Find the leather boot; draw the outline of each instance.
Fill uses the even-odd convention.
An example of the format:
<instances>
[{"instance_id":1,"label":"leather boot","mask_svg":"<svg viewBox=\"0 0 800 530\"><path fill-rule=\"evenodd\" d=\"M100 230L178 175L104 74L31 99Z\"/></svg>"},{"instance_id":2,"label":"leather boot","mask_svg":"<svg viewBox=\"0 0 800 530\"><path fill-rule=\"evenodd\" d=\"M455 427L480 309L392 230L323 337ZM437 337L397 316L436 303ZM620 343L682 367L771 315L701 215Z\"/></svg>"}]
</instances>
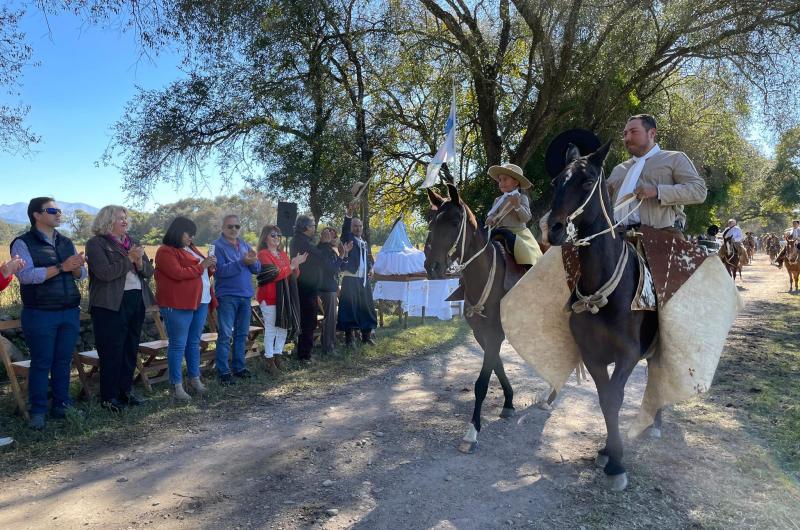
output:
<instances>
[{"instance_id":1,"label":"leather boot","mask_svg":"<svg viewBox=\"0 0 800 530\"><path fill-rule=\"evenodd\" d=\"M274 355L272 359L275 365L278 370L282 370L284 369L283 362L281 359L281 355Z\"/></svg>"},{"instance_id":2,"label":"leather boot","mask_svg":"<svg viewBox=\"0 0 800 530\"><path fill-rule=\"evenodd\" d=\"M349 347L353 345L353 330L346 330L345 333L345 345Z\"/></svg>"},{"instance_id":3,"label":"leather boot","mask_svg":"<svg viewBox=\"0 0 800 530\"><path fill-rule=\"evenodd\" d=\"M191 396L185 392L182 383L178 383L173 385L174 393L174 399L180 401L191 401Z\"/></svg>"},{"instance_id":4,"label":"leather boot","mask_svg":"<svg viewBox=\"0 0 800 530\"><path fill-rule=\"evenodd\" d=\"M271 358L265 358L265 364L267 369L271 375L276 377L280 375L281 373L280 369L277 367L274 356Z\"/></svg>"},{"instance_id":5,"label":"leather boot","mask_svg":"<svg viewBox=\"0 0 800 530\"><path fill-rule=\"evenodd\" d=\"M372 330L368 329L364 329L366 330L361 330L362 338L362 343L364 344L375 345L375 342L371 337Z\"/></svg>"},{"instance_id":6,"label":"leather boot","mask_svg":"<svg viewBox=\"0 0 800 530\"><path fill-rule=\"evenodd\" d=\"M189 379L189 387L193 389L198 395L204 395L207 393L207 389L202 383L199 377L193 377Z\"/></svg>"}]
</instances>

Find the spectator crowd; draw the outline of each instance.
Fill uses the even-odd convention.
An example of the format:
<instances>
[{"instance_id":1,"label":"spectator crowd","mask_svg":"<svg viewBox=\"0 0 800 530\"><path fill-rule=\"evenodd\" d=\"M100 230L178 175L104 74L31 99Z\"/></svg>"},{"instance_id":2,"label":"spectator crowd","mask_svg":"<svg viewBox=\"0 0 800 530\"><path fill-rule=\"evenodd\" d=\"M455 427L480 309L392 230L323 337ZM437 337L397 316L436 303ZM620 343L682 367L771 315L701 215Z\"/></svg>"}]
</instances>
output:
<instances>
[{"instance_id":1,"label":"spectator crowd","mask_svg":"<svg viewBox=\"0 0 800 530\"><path fill-rule=\"evenodd\" d=\"M78 252L71 239L58 231L63 212L52 197L38 197L30 201L27 210L31 228L11 243L11 260L0 264L0 291L17 276L22 302L21 326L30 357L28 396L31 429L43 429L47 418L63 419L74 403L68 395L72 356L79 338L81 293L77 283L88 280L88 305L99 359L101 407L113 413L145 402L131 390L146 309L157 304L168 336L167 363L172 396L177 401L188 401L207 392L200 374L201 340L210 312L216 313L216 375L220 384L229 385L252 376L245 363L246 347L251 324L251 303L255 296L264 324L264 349L267 371L279 376L287 344L294 343L296 356L304 364L310 363L320 308L324 316L319 348L323 355L334 351L337 330L343 332L348 347L356 340L372 345L377 319L369 282L373 261L361 220L353 216L353 206L348 206L340 236L333 227L324 227L315 243L316 220L303 214L297 218L288 252L284 249L281 230L275 225L263 226L255 249L240 237L241 224L235 212L223 217L220 237L204 251L191 242L198 229L186 216L173 218L153 259L128 234L129 222L127 209L116 205L104 206L97 214L84 252ZM0 436L0 446L13 442Z\"/></svg>"}]
</instances>

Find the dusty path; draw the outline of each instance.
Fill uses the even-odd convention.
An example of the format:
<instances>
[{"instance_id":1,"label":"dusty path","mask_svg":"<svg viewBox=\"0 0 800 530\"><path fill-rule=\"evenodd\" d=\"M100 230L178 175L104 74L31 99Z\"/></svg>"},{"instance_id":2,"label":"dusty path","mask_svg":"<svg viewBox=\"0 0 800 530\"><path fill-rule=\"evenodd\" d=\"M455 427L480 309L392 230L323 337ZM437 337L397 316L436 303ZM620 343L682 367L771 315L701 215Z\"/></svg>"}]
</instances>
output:
<instances>
[{"instance_id":1,"label":"dusty path","mask_svg":"<svg viewBox=\"0 0 800 530\"><path fill-rule=\"evenodd\" d=\"M480 365L480 352L473 341L460 347L409 362L377 378L367 379L319 397L298 396L250 409L229 420L213 420L196 430L152 436L146 444L95 451L70 461L0 479L0 528L370 528L493 528L515 526L543 528L692 528L721 527L796 528L800 525L800 496L797 481L778 469L769 450L742 425L734 410L721 403L726 399L714 394L666 412L663 439L634 442L627 446L630 486L619 495L606 492L592 459L605 434L593 384L569 384L549 414L530 405L545 386L506 345L503 354L516 395L517 418L500 421L501 391L493 380L477 454L467 456L455 451L472 406L472 384ZM748 303L731 336L737 339L768 317L758 302L782 300L800 304L800 298L785 294L785 272L770 268L763 257L746 269L743 295ZM640 366L629 384L623 421L630 420L643 391L644 369Z\"/></svg>"}]
</instances>

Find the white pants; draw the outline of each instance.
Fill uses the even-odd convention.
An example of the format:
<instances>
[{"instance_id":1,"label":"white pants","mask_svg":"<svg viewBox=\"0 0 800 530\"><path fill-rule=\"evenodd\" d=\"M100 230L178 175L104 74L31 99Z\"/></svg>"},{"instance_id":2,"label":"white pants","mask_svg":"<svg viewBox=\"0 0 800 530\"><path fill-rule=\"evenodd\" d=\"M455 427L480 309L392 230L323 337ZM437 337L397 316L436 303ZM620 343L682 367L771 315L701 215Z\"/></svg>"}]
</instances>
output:
<instances>
[{"instance_id":1,"label":"white pants","mask_svg":"<svg viewBox=\"0 0 800 530\"><path fill-rule=\"evenodd\" d=\"M275 327L276 313L276 305L267 305L262 300L260 307L264 322L265 327L264 334L264 357L271 358L275 355L282 355L287 335L287 329Z\"/></svg>"}]
</instances>

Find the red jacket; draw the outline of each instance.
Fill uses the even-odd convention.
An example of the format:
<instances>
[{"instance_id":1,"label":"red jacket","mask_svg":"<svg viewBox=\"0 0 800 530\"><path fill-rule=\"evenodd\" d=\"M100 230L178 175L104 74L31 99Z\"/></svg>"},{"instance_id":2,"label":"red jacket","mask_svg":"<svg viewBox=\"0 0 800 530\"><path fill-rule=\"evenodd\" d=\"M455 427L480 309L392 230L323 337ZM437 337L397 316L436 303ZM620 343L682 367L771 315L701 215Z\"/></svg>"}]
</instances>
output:
<instances>
[{"instance_id":1,"label":"red jacket","mask_svg":"<svg viewBox=\"0 0 800 530\"><path fill-rule=\"evenodd\" d=\"M161 245L157 250L155 257L156 304L161 307L167 307L178 309L194 310L198 308L201 302L202 294L202 278L203 270L196 258L184 250L166 245ZM217 304L212 287L210 309L215 308ZM206 258L193 244L190 248L201 257ZM213 275L213 268L208 268L209 277Z\"/></svg>"},{"instance_id":2,"label":"red jacket","mask_svg":"<svg viewBox=\"0 0 800 530\"><path fill-rule=\"evenodd\" d=\"M275 257L268 249L264 249L258 252L258 259L262 265L272 264L276 266L278 270L278 275L274 281L258 287L256 298L258 302L265 302L266 305L276 305L276 282L282 280L291 274L291 263L287 254L283 251L279 251L279 256Z\"/></svg>"},{"instance_id":3,"label":"red jacket","mask_svg":"<svg viewBox=\"0 0 800 530\"><path fill-rule=\"evenodd\" d=\"M0 275L0 291L4 290L11 282L13 279L13 274L8 277L5 277L1 272Z\"/></svg>"}]
</instances>

